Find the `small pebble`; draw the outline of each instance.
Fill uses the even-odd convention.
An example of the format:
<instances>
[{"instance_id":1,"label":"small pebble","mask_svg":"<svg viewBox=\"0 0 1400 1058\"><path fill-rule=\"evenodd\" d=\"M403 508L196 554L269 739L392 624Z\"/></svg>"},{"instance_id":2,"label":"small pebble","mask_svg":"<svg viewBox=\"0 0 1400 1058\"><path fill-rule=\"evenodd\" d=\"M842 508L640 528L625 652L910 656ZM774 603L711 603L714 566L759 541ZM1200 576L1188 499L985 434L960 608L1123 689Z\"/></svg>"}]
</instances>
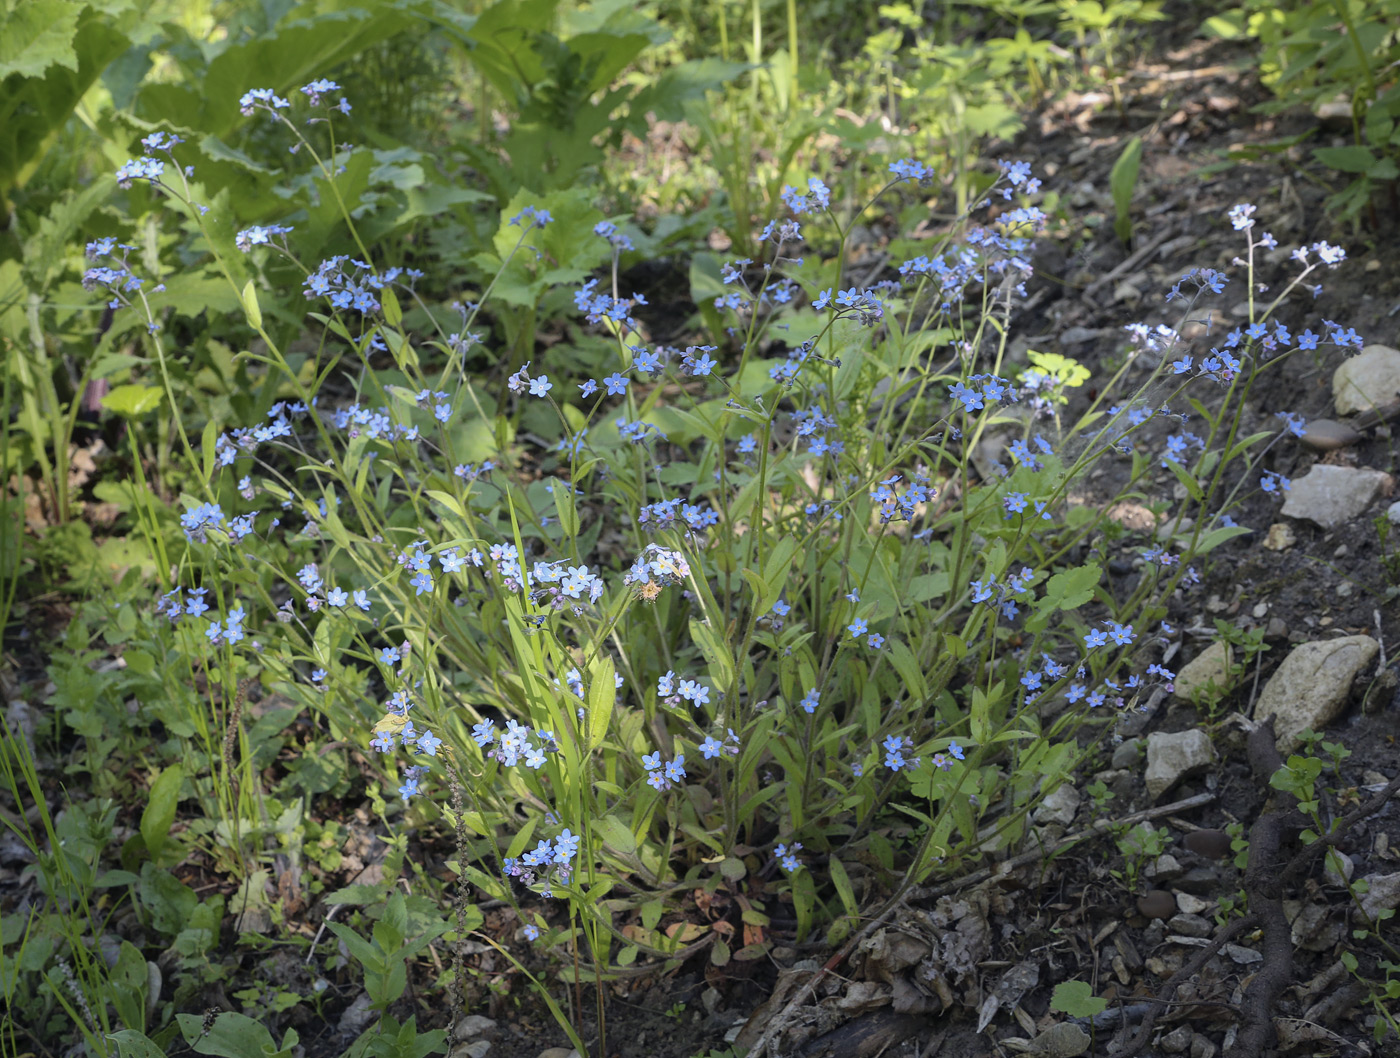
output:
<instances>
[{"instance_id":1,"label":"small pebble","mask_svg":"<svg viewBox=\"0 0 1400 1058\"><path fill-rule=\"evenodd\" d=\"M1174 916L1168 921L1168 928L1187 937L1201 938L1208 937L1212 931L1212 923L1201 915L1181 913Z\"/></svg>"},{"instance_id":2,"label":"small pebble","mask_svg":"<svg viewBox=\"0 0 1400 1058\"><path fill-rule=\"evenodd\" d=\"M1179 1025L1160 1039L1160 1048L1168 1053L1175 1054L1185 1053L1190 1048L1193 1034L1191 1028L1186 1025Z\"/></svg>"},{"instance_id":3,"label":"small pebble","mask_svg":"<svg viewBox=\"0 0 1400 1058\"><path fill-rule=\"evenodd\" d=\"M1186 914L1201 914L1215 909L1218 905L1213 901L1208 901L1187 892L1176 893L1176 904L1181 911Z\"/></svg>"},{"instance_id":4,"label":"small pebble","mask_svg":"<svg viewBox=\"0 0 1400 1058\"><path fill-rule=\"evenodd\" d=\"M1231 839L1225 831L1216 829L1204 829L1191 832L1183 838L1182 843L1189 850L1207 858L1222 859L1229 855L1231 848Z\"/></svg>"},{"instance_id":5,"label":"small pebble","mask_svg":"<svg viewBox=\"0 0 1400 1058\"><path fill-rule=\"evenodd\" d=\"M1361 434L1342 423L1326 419L1319 419L1307 424L1300 440L1304 446L1319 452L1331 451L1354 444L1361 440Z\"/></svg>"},{"instance_id":6,"label":"small pebble","mask_svg":"<svg viewBox=\"0 0 1400 1058\"><path fill-rule=\"evenodd\" d=\"M1263 955L1257 951L1232 944L1226 944L1222 950L1235 962L1242 965L1250 965L1263 961Z\"/></svg>"},{"instance_id":7,"label":"small pebble","mask_svg":"<svg viewBox=\"0 0 1400 1058\"><path fill-rule=\"evenodd\" d=\"M1177 912L1177 900L1172 893L1162 890L1152 890L1137 900L1137 908L1145 917L1155 919L1166 919L1171 917Z\"/></svg>"}]
</instances>

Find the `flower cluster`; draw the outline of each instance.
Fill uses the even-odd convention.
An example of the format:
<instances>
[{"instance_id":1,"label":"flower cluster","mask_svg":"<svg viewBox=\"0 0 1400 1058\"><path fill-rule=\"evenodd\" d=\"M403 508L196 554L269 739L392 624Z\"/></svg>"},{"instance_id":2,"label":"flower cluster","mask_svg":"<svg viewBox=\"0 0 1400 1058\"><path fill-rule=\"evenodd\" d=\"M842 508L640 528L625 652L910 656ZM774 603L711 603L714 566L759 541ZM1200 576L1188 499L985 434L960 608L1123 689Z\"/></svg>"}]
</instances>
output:
<instances>
[{"instance_id":1,"label":"flower cluster","mask_svg":"<svg viewBox=\"0 0 1400 1058\"><path fill-rule=\"evenodd\" d=\"M243 252L249 252L254 245L273 245L273 238L280 235L285 236L293 231L293 227L273 224L274 225L255 225L237 232L235 238L235 245ZM285 238L281 244L285 247Z\"/></svg>"},{"instance_id":2,"label":"flower cluster","mask_svg":"<svg viewBox=\"0 0 1400 1058\"><path fill-rule=\"evenodd\" d=\"M998 376L987 374L971 375L963 382L954 383L949 386L949 396L960 402L966 412L981 411L986 405L999 405L1003 403L1016 403L1019 399L1019 393L1009 380Z\"/></svg>"},{"instance_id":3,"label":"flower cluster","mask_svg":"<svg viewBox=\"0 0 1400 1058\"><path fill-rule=\"evenodd\" d=\"M641 507L637 515L637 523L651 533L662 532L676 527L678 521L683 521L690 532L699 533L719 522L719 515L708 503L696 504L686 502L677 497Z\"/></svg>"},{"instance_id":4,"label":"flower cluster","mask_svg":"<svg viewBox=\"0 0 1400 1058\"><path fill-rule=\"evenodd\" d=\"M821 293L817 299L813 301L812 308L817 311L825 310L834 303L836 307L836 317L851 317L864 326L874 326L884 318L884 306L873 290L868 289L862 290L853 287L836 293L830 288Z\"/></svg>"},{"instance_id":5,"label":"flower cluster","mask_svg":"<svg viewBox=\"0 0 1400 1058\"><path fill-rule=\"evenodd\" d=\"M609 294L597 292L599 280L595 278L587 281L573 294L574 306L584 315L588 323L597 324L606 319L620 325L625 325L630 331L639 331L641 325L631 314L634 307L640 305L644 306L649 304L642 294L633 293L630 298L615 298Z\"/></svg>"},{"instance_id":6,"label":"flower cluster","mask_svg":"<svg viewBox=\"0 0 1400 1058\"><path fill-rule=\"evenodd\" d=\"M1019 614L1017 599L1028 601L1036 574L1030 567L1023 567L1019 573L1008 576L1005 583L999 583L995 574L989 572L983 579L971 581L972 592L970 600L973 604L990 603L993 607L998 608L1005 619L1012 620Z\"/></svg>"},{"instance_id":7,"label":"flower cluster","mask_svg":"<svg viewBox=\"0 0 1400 1058\"><path fill-rule=\"evenodd\" d=\"M906 736L890 735L883 740L882 745L885 752L884 759L885 767L895 772L904 771L912 772L918 768L922 758L913 756L914 742Z\"/></svg>"},{"instance_id":8,"label":"flower cluster","mask_svg":"<svg viewBox=\"0 0 1400 1058\"><path fill-rule=\"evenodd\" d=\"M544 839L538 842L535 848L518 858L506 858L503 863L503 874L527 886L542 882L547 886L542 895L548 898L552 895L552 885L567 885L573 873L573 861L579 852L580 838L565 827L555 839ZM526 935L532 940L538 937L539 931L536 927L526 926Z\"/></svg>"},{"instance_id":9,"label":"flower cluster","mask_svg":"<svg viewBox=\"0 0 1400 1058\"><path fill-rule=\"evenodd\" d=\"M689 701L697 709L710 702L710 689L698 680L677 679L675 672L669 670L658 679L657 692L662 701L669 705L676 706L683 700Z\"/></svg>"},{"instance_id":10,"label":"flower cluster","mask_svg":"<svg viewBox=\"0 0 1400 1058\"><path fill-rule=\"evenodd\" d=\"M774 850L774 857L787 874L793 874L804 866L796 854L804 848L800 842L792 842L791 844L783 843L778 844Z\"/></svg>"},{"instance_id":11,"label":"flower cluster","mask_svg":"<svg viewBox=\"0 0 1400 1058\"><path fill-rule=\"evenodd\" d=\"M603 221L596 223L593 229L595 234L607 240L617 250L626 250L630 251L636 249L629 236L619 231L615 223L608 221Z\"/></svg>"},{"instance_id":12,"label":"flower cluster","mask_svg":"<svg viewBox=\"0 0 1400 1058\"><path fill-rule=\"evenodd\" d=\"M796 188L785 185L780 194L782 200L794 214L800 215L827 209L830 203L830 189L817 177L813 176L808 179L808 191L805 195Z\"/></svg>"},{"instance_id":13,"label":"flower cluster","mask_svg":"<svg viewBox=\"0 0 1400 1058\"><path fill-rule=\"evenodd\" d=\"M342 255L336 255L321 262L304 282L304 293L309 300L328 296L334 309L357 311L365 315L379 311L381 305L377 294L403 277L408 277L406 288L411 290L413 282L424 274L419 270L392 267L381 273L376 272L371 264Z\"/></svg>"},{"instance_id":14,"label":"flower cluster","mask_svg":"<svg viewBox=\"0 0 1400 1058\"><path fill-rule=\"evenodd\" d=\"M639 599L649 602L654 601L666 586L683 583L690 575L691 571L688 561L680 552L653 543L646 546L624 576L624 584L633 589Z\"/></svg>"},{"instance_id":15,"label":"flower cluster","mask_svg":"<svg viewBox=\"0 0 1400 1058\"><path fill-rule=\"evenodd\" d=\"M686 775L684 767L684 755L678 754L672 761L663 761L659 751L643 755L642 763L647 775L647 783L655 789L663 792L671 789L672 785L684 782Z\"/></svg>"},{"instance_id":16,"label":"flower cluster","mask_svg":"<svg viewBox=\"0 0 1400 1058\"><path fill-rule=\"evenodd\" d=\"M931 184L935 175L932 168L912 159L906 158L890 163L888 170L898 180L914 181L926 185Z\"/></svg>"},{"instance_id":17,"label":"flower cluster","mask_svg":"<svg viewBox=\"0 0 1400 1058\"><path fill-rule=\"evenodd\" d=\"M487 719L473 726L472 736L478 746L485 750L485 757L496 761L505 767L514 767L522 763L528 768L537 770L545 764L548 754L558 752L559 745L552 731L535 730L512 719L507 719L504 731L498 734L494 723Z\"/></svg>"}]
</instances>

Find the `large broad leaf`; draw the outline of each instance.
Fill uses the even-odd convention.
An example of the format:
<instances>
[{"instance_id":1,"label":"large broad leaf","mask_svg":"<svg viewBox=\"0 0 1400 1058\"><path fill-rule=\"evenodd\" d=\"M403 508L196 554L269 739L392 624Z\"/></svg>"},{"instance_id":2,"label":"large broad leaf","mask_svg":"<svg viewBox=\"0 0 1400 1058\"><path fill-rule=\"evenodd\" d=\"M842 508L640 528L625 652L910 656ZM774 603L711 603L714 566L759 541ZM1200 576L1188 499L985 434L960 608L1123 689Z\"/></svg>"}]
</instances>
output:
<instances>
[{"instance_id":1,"label":"large broad leaf","mask_svg":"<svg viewBox=\"0 0 1400 1058\"><path fill-rule=\"evenodd\" d=\"M126 4L116 0L93 6L49 0L24 0L0 22L0 72L5 75L0 85L0 199L25 182L54 141L84 94L107 66L131 46L127 32L134 17L121 15Z\"/></svg>"},{"instance_id":2,"label":"large broad leaf","mask_svg":"<svg viewBox=\"0 0 1400 1058\"><path fill-rule=\"evenodd\" d=\"M150 85L141 90L135 106L140 117L147 121L197 129L222 139L244 118L239 109L239 99L251 88L269 88L288 98L301 86L371 46L397 35L418 21L417 5L366 0L358 7L316 14L309 4L300 8L307 16L283 19L271 31L225 48L210 61L204 76L184 85Z\"/></svg>"},{"instance_id":3,"label":"large broad leaf","mask_svg":"<svg viewBox=\"0 0 1400 1058\"><path fill-rule=\"evenodd\" d=\"M0 14L0 76L7 77L15 73L27 78L41 77L51 66L57 65L76 71L79 63L72 42L85 4L71 0L27 0Z\"/></svg>"}]
</instances>

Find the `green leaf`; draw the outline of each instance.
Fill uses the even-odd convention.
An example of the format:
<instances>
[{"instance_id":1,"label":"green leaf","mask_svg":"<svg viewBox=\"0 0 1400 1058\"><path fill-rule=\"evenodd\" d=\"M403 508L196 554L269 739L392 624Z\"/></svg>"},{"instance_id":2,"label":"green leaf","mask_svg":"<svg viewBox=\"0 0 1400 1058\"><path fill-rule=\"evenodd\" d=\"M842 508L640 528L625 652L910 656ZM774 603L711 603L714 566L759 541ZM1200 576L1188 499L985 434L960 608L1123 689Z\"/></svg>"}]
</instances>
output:
<instances>
[{"instance_id":1,"label":"green leaf","mask_svg":"<svg viewBox=\"0 0 1400 1058\"><path fill-rule=\"evenodd\" d=\"M555 479L552 495L561 530L566 539L574 539L579 535L580 523L575 502L572 484Z\"/></svg>"},{"instance_id":2,"label":"green leaf","mask_svg":"<svg viewBox=\"0 0 1400 1058\"><path fill-rule=\"evenodd\" d=\"M616 695L615 667L612 659L605 655L599 655L590 667L590 685L588 689L588 741L587 750L591 752L604 742L612 716Z\"/></svg>"},{"instance_id":3,"label":"green leaf","mask_svg":"<svg viewBox=\"0 0 1400 1058\"><path fill-rule=\"evenodd\" d=\"M17 74L24 78L39 77L55 64L76 72L78 60L73 44L79 17L85 5L73 0L24 0L0 16L0 79Z\"/></svg>"},{"instance_id":4,"label":"green leaf","mask_svg":"<svg viewBox=\"0 0 1400 1058\"><path fill-rule=\"evenodd\" d=\"M630 828L615 816L607 815L595 821L594 829L600 833L606 846L624 855L630 856L636 852L636 840Z\"/></svg>"},{"instance_id":5,"label":"green leaf","mask_svg":"<svg viewBox=\"0 0 1400 1058\"><path fill-rule=\"evenodd\" d=\"M1376 155L1367 147L1354 145L1343 147L1327 147L1314 149L1314 156L1330 168L1343 172L1356 174L1367 173L1377 161Z\"/></svg>"},{"instance_id":6,"label":"green leaf","mask_svg":"<svg viewBox=\"0 0 1400 1058\"><path fill-rule=\"evenodd\" d=\"M262 315L254 282L250 279L244 286L241 296L242 303L250 325L255 329L261 330L262 324Z\"/></svg>"},{"instance_id":7,"label":"green leaf","mask_svg":"<svg viewBox=\"0 0 1400 1058\"><path fill-rule=\"evenodd\" d=\"M828 868L831 878L847 914L854 916L859 915L859 905L857 901L848 875L843 865L839 859L833 856L828 862Z\"/></svg>"},{"instance_id":8,"label":"green leaf","mask_svg":"<svg viewBox=\"0 0 1400 1058\"><path fill-rule=\"evenodd\" d=\"M1131 200L1138 177L1143 148L1141 137L1134 137L1126 146L1115 163L1110 174L1110 186L1115 206L1115 232L1120 240L1126 244L1132 239L1132 221L1130 212Z\"/></svg>"},{"instance_id":9,"label":"green leaf","mask_svg":"<svg viewBox=\"0 0 1400 1058\"><path fill-rule=\"evenodd\" d=\"M163 399L164 391L158 387L151 387L132 384L116 386L102 399L102 405L108 410L126 417L135 418L157 407Z\"/></svg>"},{"instance_id":10,"label":"green leaf","mask_svg":"<svg viewBox=\"0 0 1400 1058\"><path fill-rule=\"evenodd\" d=\"M402 323L402 310L396 295L392 289L386 286L380 293L380 299L385 319L391 327L399 328Z\"/></svg>"},{"instance_id":11,"label":"green leaf","mask_svg":"<svg viewBox=\"0 0 1400 1058\"><path fill-rule=\"evenodd\" d=\"M1198 555L1207 553L1230 540L1240 536L1249 534L1251 530L1244 526L1229 526L1218 528L1209 532L1202 537L1194 550L1194 554Z\"/></svg>"},{"instance_id":12,"label":"green leaf","mask_svg":"<svg viewBox=\"0 0 1400 1058\"><path fill-rule=\"evenodd\" d=\"M60 135L76 105L109 64L131 46L127 31L132 20L121 13L121 0L109 0L104 11L77 2L29 1L4 5L9 13L0 27L0 60L10 67L0 97L0 201L16 186L22 186ZM68 24L67 11L81 12L75 28L61 44L47 22L50 15L58 17L54 27ZM36 76L24 77L23 70L41 70Z\"/></svg>"},{"instance_id":13,"label":"green leaf","mask_svg":"<svg viewBox=\"0 0 1400 1058\"><path fill-rule=\"evenodd\" d=\"M1094 996L1092 986L1086 981L1065 981L1055 986L1052 994L1051 1009L1074 1017L1093 1017L1107 1008L1107 999Z\"/></svg>"},{"instance_id":14,"label":"green leaf","mask_svg":"<svg viewBox=\"0 0 1400 1058\"><path fill-rule=\"evenodd\" d=\"M778 600L783 590L787 585L788 576L798 547L798 538L793 535L788 535L779 540L770 551L764 563L762 578L765 588L765 594L756 602L756 612L760 615L766 614Z\"/></svg>"},{"instance_id":15,"label":"green leaf","mask_svg":"<svg viewBox=\"0 0 1400 1058\"><path fill-rule=\"evenodd\" d=\"M148 851L153 858L157 857L167 838L174 819L184 776L183 767L177 763L163 770L152 784L147 805L141 817L140 830Z\"/></svg>"},{"instance_id":16,"label":"green leaf","mask_svg":"<svg viewBox=\"0 0 1400 1058\"><path fill-rule=\"evenodd\" d=\"M1203 502L1203 493L1198 483L1187 469L1174 460L1166 459L1166 464L1193 499L1199 502Z\"/></svg>"},{"instance_id":17,"label":"green leaf","mask_svg":"<svg viewBox=\"0 0 1400 1058\"><path fill-rule=\"evenodd\" d=\"M691 638L699 647L707 663L710 667L717 685L721 688L727 688L731 685L735 670L733 661L729 649L712 626L702 619L691 619L690 624Z\"/></svg>"},{"instance_id":18,"label":"green leaf","mask_svg":"<svg viewBox=\"0 0 1400 1058\"><path fill-rule=\"evenodd\" d=\"M159 1047L142 1032L132 1029L124 1029L111 1034L108 1038L116 1042L119 1058L164 1058L166 1051Z\"/></svg>"}]
</instances>

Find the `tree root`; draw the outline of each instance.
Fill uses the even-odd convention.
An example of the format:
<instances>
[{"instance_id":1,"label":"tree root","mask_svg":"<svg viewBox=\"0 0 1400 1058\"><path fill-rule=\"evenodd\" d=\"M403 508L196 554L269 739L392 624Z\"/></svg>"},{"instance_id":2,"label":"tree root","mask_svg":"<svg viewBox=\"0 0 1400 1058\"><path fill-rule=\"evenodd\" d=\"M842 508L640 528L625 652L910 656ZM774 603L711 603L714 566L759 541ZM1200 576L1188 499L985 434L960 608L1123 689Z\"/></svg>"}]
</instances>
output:
<instances>
[{"instance_id":1,"label":"tree root","mask_svg":"<svg viewBox=\"0 0 1400 1058\"><path fill-rule=\"evenodd\" d=\"M1336 846L1356 823L1378 811L1400 788L1400 775L1369 800L1341 818L1331 832L1282 861L1282 848L1293 840L1290 831L1307 824L1290 797L1286 803L1282 795L1272 802L1249 829L1249 859L1243 883L1250 913L1227 924L1216 937L1164 983L1156 998L1169 1001L1181 984L1202 970L1226 943L1243 932L1261 926L1264 946L1262 969L1252 977L1241 1005L1241 1027L1225 1058L1258 1058L1269 1050L1274 1031L1274 1007L1285 988L1292 982L1294 971L1291 929L1283 909L1283 895L1291 885L1303 879L1326 849ZM1271 718L1249 732L1248 756L1255 779L1267 787L1270 776L1282 766ZM1155 1006L1143 1019L1135 1032L1110 1058L1132 1058L1147 1044L1161 1006Z\"/></svg>"}]
</instances>

